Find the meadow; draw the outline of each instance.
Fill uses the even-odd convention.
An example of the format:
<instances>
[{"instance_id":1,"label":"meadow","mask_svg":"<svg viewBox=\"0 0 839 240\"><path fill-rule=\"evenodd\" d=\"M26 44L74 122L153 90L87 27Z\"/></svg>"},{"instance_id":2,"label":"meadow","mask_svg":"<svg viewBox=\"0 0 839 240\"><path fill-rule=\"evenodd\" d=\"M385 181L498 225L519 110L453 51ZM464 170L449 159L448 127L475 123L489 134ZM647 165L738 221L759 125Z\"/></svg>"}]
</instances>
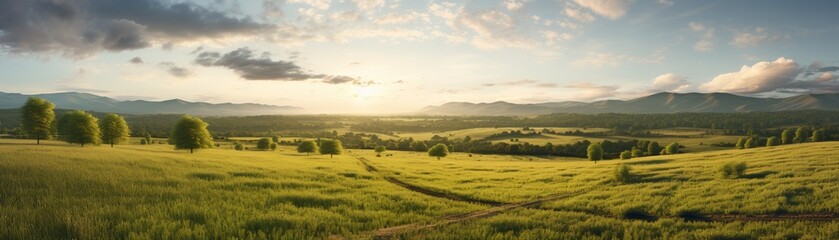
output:
<instances>
[{"instance_id":1,"label":"meadow","mask_svg":"<svg viewBox=\"0 0 839 240\"><path fill-rule=\"evenodd\" d=\"M0 220L0 239L163 239L230 238L257 239L365 239L376 238L433 239L563 239L839 239L838 215L839 163L833 153L839 146L837 142L811 143L752 149L713 151L594 162L573 158L493 155L453 153L439 161L422 152L389 151L381 158L370 150L353 149L339 156L297 154L292 147L281 146L277 151L236 151L227 148L205 149L192 154L174 150L167 144L81 147L51 140L36 146L29 140L1 139L0 144ZM737 160L749 166L741 179L723 179L718 175L721 164ZM613 171L620 164L630 165L631 181L624 183L615 181ZM381 230L396 226L407 226L394 234L380 235ZM514 204L543 199L549 196L558 196L537 204ZM432 228L419 228L425 223Z\"/></svg>"}]
</instances>

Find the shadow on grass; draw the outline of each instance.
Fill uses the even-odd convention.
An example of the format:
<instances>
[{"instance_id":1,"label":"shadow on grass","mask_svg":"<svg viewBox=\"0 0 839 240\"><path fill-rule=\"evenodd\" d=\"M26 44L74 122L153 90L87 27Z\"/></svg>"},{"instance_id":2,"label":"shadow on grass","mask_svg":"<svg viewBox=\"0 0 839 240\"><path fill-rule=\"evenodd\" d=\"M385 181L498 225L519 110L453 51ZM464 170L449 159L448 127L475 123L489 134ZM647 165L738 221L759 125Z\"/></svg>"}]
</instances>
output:
<instances>
[{"instance_id":1,"label":"shadow on grass","mask_svg":"<svg viewBox=\"0 0 839 240\"><path fill-rule=\"evenodd\" d=\"M743 175L742 178L747 179L761 179L766 177L769 175L775 174L779 172L778 171L766 170L764 171L756 172Z\"/></svg>"},{"instance_id":2,"label":"shadow on grass","mask_svg":"<svg viewBox=\"0 0 839 240\"><path fill-rule=\"evenodd\" d=\"M634 162L629 162L625 164L632 165L648 165L661 164L673 161L674 160L668 159L662 159L658 160L650 160Z\"/></svg>"}]
</instances>

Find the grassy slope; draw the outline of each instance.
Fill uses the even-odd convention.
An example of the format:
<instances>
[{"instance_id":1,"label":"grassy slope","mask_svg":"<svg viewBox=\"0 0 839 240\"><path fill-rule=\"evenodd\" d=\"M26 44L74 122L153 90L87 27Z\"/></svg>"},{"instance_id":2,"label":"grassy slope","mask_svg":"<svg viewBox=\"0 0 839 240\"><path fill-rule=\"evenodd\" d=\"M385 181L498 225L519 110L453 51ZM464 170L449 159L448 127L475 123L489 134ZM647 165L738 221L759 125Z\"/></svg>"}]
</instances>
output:
<instances>
[{"instance_id":1,"label":"grassy slope","mask_svg":"<svg viewBox=\"0 0 839 240\"><path fill-rule=\"evenodd\" d=\"M220 150L204 150L191 155L182 151L174 152L169 145L98 147L78 147L56 142L48 142L39 146L31 145L31 141L0 140L0 227L0 238L23 239L67 238L91 239L128 238L176 239L181 238L222 238L230 237L249 238L269 235L280 238L323 238L332 234L345 235L367 232L381 227L427 220L440 216L480 209L481 206L427 197L392 185L365 172L355 159L345 156L336 156L333 160L326 156L300 156L289 148L282 148L280 152L267 152Z\"/></svg>"}]
</instances>

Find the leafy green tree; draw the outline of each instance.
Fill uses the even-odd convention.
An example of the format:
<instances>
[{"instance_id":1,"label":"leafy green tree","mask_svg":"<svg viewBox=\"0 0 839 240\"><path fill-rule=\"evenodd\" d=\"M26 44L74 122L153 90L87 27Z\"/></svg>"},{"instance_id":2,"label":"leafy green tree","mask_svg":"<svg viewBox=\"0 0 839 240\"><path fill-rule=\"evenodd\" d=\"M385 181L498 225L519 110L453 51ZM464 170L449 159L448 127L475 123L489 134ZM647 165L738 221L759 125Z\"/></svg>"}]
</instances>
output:
<instances>
[{"instance_id":1,"label":"leafy green tree","mask_svg":"<svg viewBox=\"0 0 839 240\"><path fill-rule=\"evenodd\" d=\"M387 150L385 146L377 146L374 151L377 153L381 153L387 151Z\"/></svg>"},{"instance_id":2,"label":"leafy green tree","mask_svg":"<svg viewBox=\"0 0 839 240\"><path fill-rule=\"evenodd\" d=\"M735 146L736 149L742 149L746 148L746 138L742 137L740 138L739 138Z\"/></svg>"},{"instance_id":3,"label":"leafy green tree","mask_svg":"<svg viewBox=\"0 0 839 240\"><path fill-rule=\"evenodd\" d=\"M768 138L766 146L769 147L773 146L777 146L781 144L781 139L777 137L773 136L769 138Z\"/></svg>"},{"instance_id":4,"label":"leafy green tree","mask_svg":"<svg viewBox=\"0 0 839 240\"><path fill-rule=\"evenodd\" d=\"M428 147L425 142L414 142L413 150L414 149L416 151L423 152L428 150Z\"/></svg>"},{"instance_id":5,"label":"leafy green tree","mask_svg":"<svg viewBox=\"0 0 839 240\"><path fill-rule=\"evenodd\" d=\"M799 127L796 131L795 134L795 138L794 136L793 142L798 143L802 143L808 139L809 138L808 134L809 130L803 127Z\"/></svg>"},{"instance_id":6,"label":"leafy green tree","mask_svg":"<svg viewBox=\"0 0 839 240\"><path fill-rule=\"evenodd\" d=\"M438 160L449 155L449 151L447 146L445 144L439 143L428 150L428 155L433 157L437 157Z\"/></svg>"},{"instance_id":7,"label":"leafy green tree","mask_svg":"<svg viewBox=\"0 0 839 240\"><path fill-rule=\"evenodd\" d=\"M278 135L274 135L270 138L272 138L272 142L277 143L279 143L281 138L282 137Z\"/></svg>"},{"instance_id":8,"label":"leafy green tree","mask_svg":"<svg viewBox=\"0 0 839 240\"><path fill-rule=\"evenodd\" d=\"M140 142L141 145L147 145L148 143L146 139L144 138L145 139L141 139Z\"/></svg>"},{"instance_id":9,"label":"leafy green tree","mask_svg":"<svg viewBox=\"0 0 839 240\"><path fill-rule=\"evenodd\" d=\"M792 129L788 128L783 131L781 135L781 144L790 144L794 143L793 140L794 136L794 132Z\"/></svg>"},{"instance_id":10,"label":"leafy green tree","mask_svg":"<svg viewBox=\"0 0 839 240\"><path fill-rule=\"evenodd\" d=\"M643 157L645 153L644 152L644 151L639 148L633 148L631 153L631 157L634 158L639 157Z\"/></svg>"},{"instance_id":11,"label":"leafy green tree","mask_svg":"<svg viewBox=\"0 0 839 240\"><path fill-rule=\"evenodd\" d=\"M146 141L148 144L152 144L152 137L150 133L146 133L144 137Z\"/></svg>"},{"instance_id":12,"label":"leafy green tree","mask_svg":"<svg viewBox=\"0 0 839 240\"><path fill-rule=\"evenodd\" d=\"M31 136L34 136L36 140L36 144L40 144L40 139L49 139L52 134L54 120L55 122L54 104L51 103L43 99L34 97L30 97L27 101L21 108L21 123L23 132Z\"/></svg>"},{"instance_id":13,"label":"leafy green tree","mask_svg":"<svg viewBox=\"0 0 839 240\"><path fill-rule=\"evenodd\" d=\"M623 151L620 155L620 159L624 160L631 159L632 155L632 152L630 150L627 150Z\"/></svg>"},{"instance_id":14,"label":"leafy green tree","mask_svg":"<svg viewBox=\"0 0 839 240\"><path fill-rule=\"evenodd\" d=\"M748 138L744 144L744 147L747 148L753 148L757 147L757 140L755 138L751 137L749 138Z\"/></svg>"},{"instance_id":15,"label":"leafy green tree","mask_svg":"<svg viewBox=\"0 0 839 240\"><path fill-rule=\"evenodd\" d=\"M587 155L588 159L594 161L595 163L599 160L603 160L603 150L602 146L598 143L592 143L588 146L587 151Z\"/></svg>"},{"instance_id":16,"label":"leafy green tree","mask_svg":"<svg viewBox=\"0 0 839 240\"><path fill-rule=\"evenodd\" d=\"M271 151L275 151L278 147L278 144L276 142L272 142L269 147Z\"/></svg>"},{"instance_id":17,"label":"leafy green tree","mask_svg":"<svg viewBox=\"0 0 839 240\"><path fill-rule=\"evenodd\" d=\"M198 118L186 115L177 122L169 138L169 142L174 145L176 149L188 149L192 154L195 149L213 148L213 144L212 134L207 130L208 124L202 120Z\"/></svg>"},{"instance_id":18,"label":"leafy green tree","mask_svg":"<svg viewBox=\"0 0 839 240\"><path fill-rule=\"evenodd\" d=\"M322 140L321 142L320 149L320 153L323 154L329 154L331 159L334 155L340 155L343 153L343 149L341 141L337 140Z\"/></svg>"},{"instance_id":19,"label":"leafy green tree","mask_svg":"<svg viewBox=\"0 0 839 240\"><path fill-rule=\"evenodd\" d=\"M238 151L243 151L245 147L243 143L238 141L234 142L234 149Z\"/></svg>"},{"instance_id":20,"label":"leafy green tree","mask_svg":"<svg viewBox=\"0 0 839 240\"><path fill-rule=\"evenodd\" d=\"M746 162L727 162L720 166L719 170L721 178L732 179L739 178L743 176L747 168Z\"/></svg>"},{"instance_id":21,"label":"leafy green tree","mask_svg":"<svg viewBox=\"0 0 839 240\"><path fill-rule=\"evenodd\" d=\"M258 140L257 145L257 149L262 150L269 150L270 148L271 139L267 138L262 138Z\"/></svg>"},{"instance_id":22,"label":"leafy green tree","mask_svg":"<svg viewBox=\"0 0 839 240\"><path fill-rule=\"evenodd\" d=\"M115 143L116 144L127 142L129 139L130 130L128 125L123 117L116 114L109 114L104 117L100 123L100 127L102 134L102 139L113 147Z\"/></svg>"},{"instance_id":23,"label":"leafy green tree","mask_svg":"<svg viewBox=\"0 0 839 240\"><path fill-rule=\"evenodd\" d=\"M825 130L821 129L813 131L813 133L811 139L811 141L816 142L820 142L825 140L826 139L825 134Z\"/></svg>"},{"instance_id":24,"label":"leafy green tree","mask_svg":"<svg viewBox=\"0 0 839 240\"><path fill-rule=\"evenodd\" d=\"M659 154L662 149L661 148L658 142L652 142L648 144L647 152L651 155L655 155Z\"/></svg>"},{"instance_id":25,"label":"leafy green tree","mask_svg":"<svg viewBox=\"0 0 839 240\"><path fill-rule=\"evenodd\" d=\"M614 179L619 182L623 183L627 183L631 182L631 177L632 179L631 172L630 174L631 169L628 164L622 164L617 165L614 171Z\"/></svg>"},{"instance_id":26,"label":"leafy green tree","mask_svg":"<svg viewBox=\"0 0 839 240\"><path fill-rule=\"evenodd\" d=\"M308 155L311 153L317 153L319 152L317 143L314 141L308 140L310 141L302 141L298 144L297 148L297 152L301 153L305 153Z\"/></svg>"},{"instance_id":27,"label":"leafy green tree","mask_svg":"<svg viewBox=\"0 0 839 240\"><path fill-rule=\"evenodd\" d=\"M98 145L101 141L101 135L98 120L90 114L83 111L71 111L61 116L57 122L58 133L63 140L69 143L76 144L80 144L82 147L86 144L91 144Z\"/></svg>"},{"instance_id":28,"label":"leafy green tree","mask_svg":"<svg viewBox=\"0 0 839 240\"><path fill-rule=\"evenodd\" d=\"M679 154L680 152L680 144L676 142L675 142L670 144L665 148L667 156L668 155L675 154Z\"/></svg>"}]
</instances>

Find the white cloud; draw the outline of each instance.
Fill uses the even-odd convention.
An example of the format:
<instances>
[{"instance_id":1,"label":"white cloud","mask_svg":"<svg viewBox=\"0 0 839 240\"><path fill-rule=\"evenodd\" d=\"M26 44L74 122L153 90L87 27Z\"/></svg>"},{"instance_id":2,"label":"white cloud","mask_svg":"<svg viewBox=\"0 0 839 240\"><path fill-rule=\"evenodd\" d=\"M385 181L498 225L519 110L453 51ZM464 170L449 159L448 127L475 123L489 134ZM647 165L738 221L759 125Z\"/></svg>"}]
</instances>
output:
<instances>
[{"instance_id":1,"label":"white cloud","mask_svg":"<svg viewBox=\"0 0 839 240\"><path fill-rule=\"evenodd\" d=\"M671 0L658 0L658 3L666 6L670 6L674 4L675 3Z\"/></svg>"},{"instance_id":2,"label":"white cloud","mask_svg":"<svg viewBox=\"0 0 839 240\"><path fill-rule=\"evenodd\" d=\"M690 21L689 26L691 30L698 33L702 33L701 39L695 43L694 48L696 51L705 52L712 50L713 46L714 30L716 29L708 27L701 23L691 22Z\"/></svg>"},{"instance_id":3,"label":"white cloud","mask_svg":"<svg viewBox=\"0 0 839 240\"><path fill-rule=\"evenodd\" d=\"M614 20L623 17L626 13L629 7L631 0L574 0L577 4L583 7L590 9L594 12L600 15Z\"/></svg>"},{"instance_id":4,"label":"white cloud","mask_svg":"<svg viewBox=\"0 0 839 240\"><path fill-rule=\"evenodd\" d=\"M288 0L288 3L300 3L305 4L317 9L321 10L325 10L329 8L332 1L328 0Z\"/></svg>"},{"instance_id":5,"label":"white cloud","mask_svg":"<svg viewBox=\"0 0 839 240\"><path fill-rule=\"evenodd\" d=\"M610 53L589 53L584 57L573 62L572 65L580 67L602 67L606 66L615 67L627 62L648 63L660 63L664 60L663 51L665 49L659 49L649 56L645 57L636 57L627 55Z\"/></svg>"},{"instance_id":6,"label":"white cloud","mask_svg":"<svg viewBox=\"0 0 839 240\"><path fill-rule=\"evenodd\" d=\"M379 8L383 6L384 6L385 1L383 0L353 0L353 2L359 10L367 12L378 9Z\"/></svg>"},{"instance_id":7,"label":"white cloud","mask_svg":"<svg viewBox=\"0 0 839 240\"><path fill-rule=\"evenodd\" d=\"M598 85L588 82L577 82L579 83L574 83L563 86L565 88L573 89L576 94L572 99L585 100L593 100L611 97L615 96L619 88L615 86Z\"/></svg>"},{"instance_id":8,"label":"white cloud","mask_svg":"<svg viewBox=\"0 0 839 240\"><path fill-rule=\"evenodd\" d=\"M581 22L591 22L595 20L595 17L589 13L581 11L581 10L569 7L566 7L564 11L566 15Z\"/></svg>"},{"instance_id":9,"label":"white cloud","mask_svg":"<svg viewBox=\"0 0 839 240\"><path fill-rule=\"evenodd\" d=\"M524 6L524 2L523 2L519 0L505 0L503 3L506 8L511 11L516 11L522 9Z\"/></svg>"},{"instance_id":10,"label":"white cloud","mask_svg":"<svg viewBox=\"0 0 839 240\"><path fill-rule=\"evenodd\" d=\"M737 32L734 37L730 44L739 47L747 47L759 45L779 38L777 36L769 33L763 28L756 28L754 32Z\"/></svg>"},{"instance_id":11,"label":"white cloud","mask_svg":"<svg viewBox=\"0 0 839 240\"><path fill-rule=\"evenodd\" d=\"M688 81L686 77L677 75L672 73L666 73L655 78L653 82L652 89L654 91L680 92L687 91L690 86Z\"/></svg>"},{"instance_id":12,"label":"white cloud","mask_svg":"<svg viewBox=\"0 0 839 240\"><path fill-rule=\"evenodd\" d=\"M395 12L384 15L377 18L374 22L381 25L390 24L400 24L409 23L417 20L418 19L427 19L428 17L427 15L414 11L410 11L406 12L398 13Z\"/></svg>"},{"instance_id":13,"label":"white cloud","mask_svg":"<svg viewBox=\"0 0 839 240\"><path fill-rule=\"evenodd\" d=\"M711 81L702 85L700 88L707 91L718 92L745 93L757 93L773 91L777 89L786 87L795 80L796 76L803 71L794 60L781 57L772 62L761 61L751 66L742 66L740 71L722 74L716 77Z\"/></svg>"}]
</instances>

